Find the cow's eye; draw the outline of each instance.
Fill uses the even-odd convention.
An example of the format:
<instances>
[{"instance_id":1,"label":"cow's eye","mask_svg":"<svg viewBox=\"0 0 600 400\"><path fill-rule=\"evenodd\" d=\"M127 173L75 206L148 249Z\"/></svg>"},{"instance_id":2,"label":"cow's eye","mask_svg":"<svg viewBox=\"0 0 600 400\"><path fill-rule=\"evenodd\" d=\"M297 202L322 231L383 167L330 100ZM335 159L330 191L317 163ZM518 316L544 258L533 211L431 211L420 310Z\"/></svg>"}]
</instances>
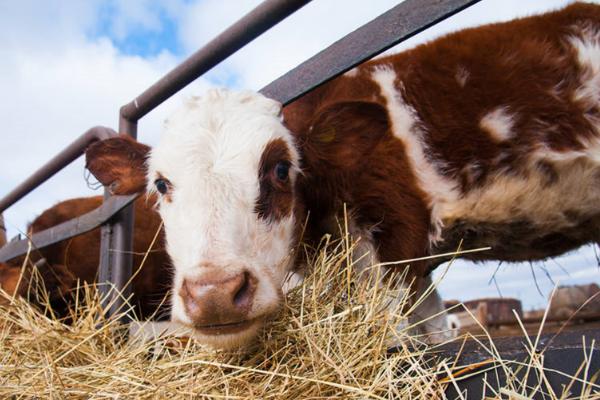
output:
<instances>
[{"instance_id":1,"label":"cow's eye","mask_svg":"<svg viewBox=\"0 0 600 400\"><path fill-rule=\"evenodd\" d=\"M156 179L154 183L158 192L164 195L165 194L168 192L170 186L168 181L164 179L160 178L158 179Z\"/></svg>"},{"instance_id":2,"label":"cow's eye","mask_svg":"<svg viewBox=\"0 0 600 400\"><path fill-rule=\"evenodd\" d=\"M286 161L281 161L276 164L275 169L275 174L278 180L283 182L287 181L289 175L290 163Z\"/></svg>"}]
</instances>

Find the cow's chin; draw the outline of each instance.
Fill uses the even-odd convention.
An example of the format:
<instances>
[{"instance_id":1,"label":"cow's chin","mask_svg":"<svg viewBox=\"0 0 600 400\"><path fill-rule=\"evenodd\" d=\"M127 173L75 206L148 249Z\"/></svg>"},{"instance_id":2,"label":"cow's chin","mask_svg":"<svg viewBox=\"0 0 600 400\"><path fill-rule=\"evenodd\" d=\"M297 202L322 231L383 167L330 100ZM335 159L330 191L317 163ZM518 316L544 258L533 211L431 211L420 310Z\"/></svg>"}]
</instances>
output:
<instances>
[{"instance_id":1,"label":"cow's chin","mask_svg":"<svg viewBox=\"0 0 600 400\"><path fill-rule=\"evenodd\" d=\"M247 345L251 343L257 338L259 333L264 326L265 322L265 318L258 318L247 321L232 324L208 326L196 326L192 327L192 337L201 343L216 349L230 350L239 348Z\"/></svg>"}]
</instances>

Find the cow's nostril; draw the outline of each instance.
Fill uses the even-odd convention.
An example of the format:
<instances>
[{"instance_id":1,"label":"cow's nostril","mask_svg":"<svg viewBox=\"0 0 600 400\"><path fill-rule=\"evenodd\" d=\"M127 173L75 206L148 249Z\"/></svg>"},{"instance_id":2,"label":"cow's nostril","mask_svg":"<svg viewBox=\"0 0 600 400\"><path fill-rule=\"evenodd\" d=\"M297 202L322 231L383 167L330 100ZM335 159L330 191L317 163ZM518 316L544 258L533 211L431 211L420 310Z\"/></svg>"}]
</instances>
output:
<instances>
[{"instance_id":1,"label":"cow's nostril","mask_svg":"<svg viewBox=\"0 0 600 400\"><path fill-rule=\"evenodd\" d=\"M214 279L206 274L203 279L184 280L179 292L187 315L195 325L202 326L237 323L247 319L252 307L258 280L248 271L244 271L223 280Z\"/></svg>"},{"instance_id":2,"label":"cow's nostril","mask_svg":"<svg viewBox=\"0 0 600 400\"><path fill-rule=\"evenodd\" d=\"M254 279L246 270L243 274L243 278L239 287L233 298L234 305L239 308L246 308L250 307L253 297L255 285L254 283Z\"/></svg>"}]
</instances>

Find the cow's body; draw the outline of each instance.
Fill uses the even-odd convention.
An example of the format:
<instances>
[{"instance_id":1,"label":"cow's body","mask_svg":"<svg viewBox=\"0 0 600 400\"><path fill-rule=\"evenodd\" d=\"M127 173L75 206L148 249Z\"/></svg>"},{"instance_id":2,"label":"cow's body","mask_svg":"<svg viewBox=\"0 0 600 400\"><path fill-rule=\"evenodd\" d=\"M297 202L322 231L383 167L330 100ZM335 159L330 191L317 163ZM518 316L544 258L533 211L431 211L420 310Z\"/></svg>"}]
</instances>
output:
<instances>
[{"instance_id":1,"label":"cow's body","mask_svg":"<svg viewBox=\"0 0 600 400\"><path fill-rule=\"evenodd\" d=\"M475 259L498 259L510 261L528 261L560 254L600 238L600 10L597 6L579 4L557 13L461 31L406 52L367 63L300 99L284 110L286 122L300 143L309 140L311 116L342 101L375 102L387 111L389 131L374 148L358 174L356 169L342 178L329 178L326 168L311 172L316 178L305 185L308 210L322 209L324 204L347 203L356 210L363 229L376 226L373 235L382 261L390 261L455 250L462 239L464 248L492 246L492 250L464 256ZM315 193L315 187L335 187L336 195ZM330 179L336 183L324 185L316 180Z\"/></svg>"},{"instance_id":2,"label":"cow's body","mask_svg":"<svg viewBox=\"0 0 600 400\"><path fill-rule=\"evenodd\" d=\"M153 149L125 138L113 139L94 145L88 152L88 168L116 193L133 193L147 186L163 194L158 206L166 228L168 249L175 266L173 313L176 320L195 329L200 339L222 347L243 343L254 335L258 324L280 304L282 277L296 266L289 255L298 239L299 228L310 210L306 238L316 240L327 231L345 203L349 209L351 233L360 237L359 257L369 252L368 263L394 262L456 249L463 238L463 247L493 246L491 251L469 256L474 259L535 260L555 255L600 239L600 6L576 4L559 12L462 31L400 54L371 61L326 84L285 108L282 122L277 104L256 94L213 91L203 98L194 98L169 120L162 142ZM436 263L412 262L409 271L417 292L422 292L429 272ZM417 313L424 317L443 311L437 299L427 301Z\"/></svg>"},{"instance_id":3,"label":"cow's body","mask_svg":"<svg viewBox=\"0 0 600 400\"><path fill-rule=\"evenodd\" d=\"M41 258L45 259L46 263L39 265L40 275L49 294L54 311L63 316L67 315L67 308L78 284L93 283L97 280L100 240L100 230L96 229L77 237L57 243L41 249L32 251L29 262L25 263L21 260L14 260L7 264L0 264L0 286L10 294L18 294L36 301L36 293L28 293L31 263ZM138 199L135 204L134 258L133 262L134 270L143 266L134 279L132 287L134 294L132 301L141 317L147 318L153 315L163 317L164 315L155 314L170 288L171 274L167 255L163 247L162 234L158 237L153 248L149 252L152 241L160 226L160 217L147 203L147 199ZM30 224L29 233L36 233L91 211L102 204L102 196L67 200L59 203L45 211ZM23 264L26 268L22 278L21 273ZM148 255L142 266L142 261L148 251Z\"/></svg>"}]
</instances>

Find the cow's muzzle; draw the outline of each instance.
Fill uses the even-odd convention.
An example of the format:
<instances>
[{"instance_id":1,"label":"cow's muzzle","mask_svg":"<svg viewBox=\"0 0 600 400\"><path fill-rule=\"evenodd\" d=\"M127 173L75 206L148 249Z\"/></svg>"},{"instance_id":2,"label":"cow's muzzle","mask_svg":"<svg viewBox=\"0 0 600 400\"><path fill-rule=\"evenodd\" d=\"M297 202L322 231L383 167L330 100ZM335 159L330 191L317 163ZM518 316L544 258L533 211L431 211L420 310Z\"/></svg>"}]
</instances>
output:
<instances>
[{"instance_id":1,"label":"cow's muzzle","mask_svg":"<svg viewBox=\"0 0 600 400\"><path fill-rule=\"evenodd\" d=\"M203 278L201 277L193 280L185 279L182 284L179 294L182 299L186 313L195 328L205 334L210 334L214 335L239 332L248 328L256 321L249 317L252 307L258 280L248 271L243 271L235 275L224 278L214 278L214 275Z\"/></svg>"}]
</instances>

